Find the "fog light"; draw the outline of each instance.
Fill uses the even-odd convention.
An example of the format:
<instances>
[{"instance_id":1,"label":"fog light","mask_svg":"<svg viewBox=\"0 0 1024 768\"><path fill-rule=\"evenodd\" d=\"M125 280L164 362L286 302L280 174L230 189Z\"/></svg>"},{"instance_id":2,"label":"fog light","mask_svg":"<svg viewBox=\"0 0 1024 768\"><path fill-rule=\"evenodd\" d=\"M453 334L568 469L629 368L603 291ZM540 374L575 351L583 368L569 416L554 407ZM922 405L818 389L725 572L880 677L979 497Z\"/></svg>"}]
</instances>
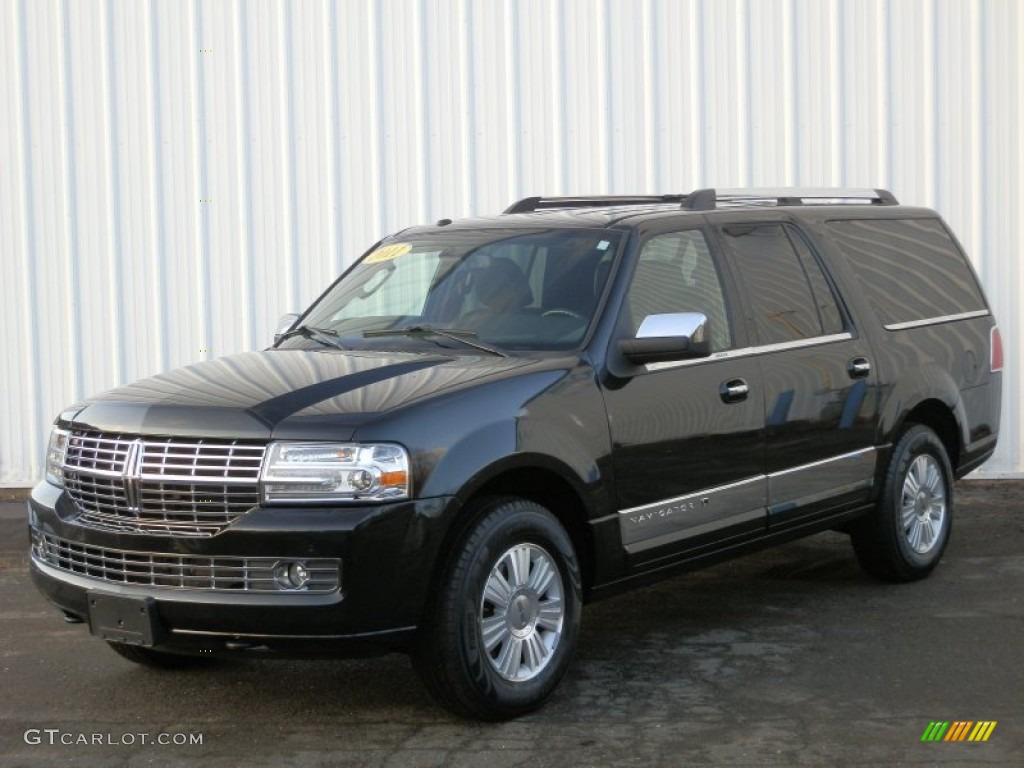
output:
<instances>
[{"instance_id":1,"label":"fog light","mask_svg":"<svg viewBox=\"0 0 1024 768\"><path fill-rule=\"evenodd\" d=\"M274 568L274 579L279 588L284 589L300 589L306 586L310 579L309 573L304 563L300 561L294 562L280 562Z\"/></svg>"}]
</instances>

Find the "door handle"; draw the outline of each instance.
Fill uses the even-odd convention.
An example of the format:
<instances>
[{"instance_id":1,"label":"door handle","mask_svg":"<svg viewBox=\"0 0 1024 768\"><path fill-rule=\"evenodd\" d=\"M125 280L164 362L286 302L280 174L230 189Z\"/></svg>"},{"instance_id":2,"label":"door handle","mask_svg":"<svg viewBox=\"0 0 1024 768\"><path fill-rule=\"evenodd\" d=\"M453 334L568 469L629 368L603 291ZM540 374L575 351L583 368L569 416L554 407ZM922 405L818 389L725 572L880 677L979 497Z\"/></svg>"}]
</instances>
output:
<instances>
[{"instance_id":1,"label":"door handle","mask_svg":"<svg viewBox=\"0 0 1024 768\"><path fill-rule=\"evenodd\" d=\"M858 357L853 359L848 363L847 370L850 378L863 378L869 376L871 369L871 364L865 357Z\"/></svg>"},{"instance_id":2,"label":"door handle","mask_svg":"<svg viewBox=\"0 0 1024 768\"><path fill-rule=\"evenodd\" d=\"M742 401L746 399L749 393L749 388L746 381L740 378L724 381L720 386L719 390L721 399L726 403L734 403Z\"/></svg>"}]
</instances>

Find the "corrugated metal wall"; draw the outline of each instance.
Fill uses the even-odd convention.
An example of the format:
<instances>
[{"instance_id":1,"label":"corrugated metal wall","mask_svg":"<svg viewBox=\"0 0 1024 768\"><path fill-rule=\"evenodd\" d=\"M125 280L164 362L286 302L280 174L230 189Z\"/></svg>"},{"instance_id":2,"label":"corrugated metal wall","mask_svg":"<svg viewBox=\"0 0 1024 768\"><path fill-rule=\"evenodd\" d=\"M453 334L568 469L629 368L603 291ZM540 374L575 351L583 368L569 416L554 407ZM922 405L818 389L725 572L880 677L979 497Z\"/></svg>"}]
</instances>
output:
<instances>
[{"instance_id":1,"label":"corrugated metal wall","mask_svg":"<svg viewBox=\"0 0 1024 768\"><path fill-rule=\"evenodd\" d=\"M517 197L535 193L676 192L707 185L889 186L902 201L937 207L960 235L975 261L1001 322L1007 355L1003 440L989 473L1024 473L1019 362L1024 354L1021 248L1024 243L1022 104L1024 12L1016 0L351 0L340 2L249 0L136 1L0 0L0 325L3 329L0 405L0 485L27 485L39 477L49 422L59 408L85 395L178 365L265 345L280 314L307 304L343 266L383 234L414 222L500 210Z\"/></svg>"}]
</instances>

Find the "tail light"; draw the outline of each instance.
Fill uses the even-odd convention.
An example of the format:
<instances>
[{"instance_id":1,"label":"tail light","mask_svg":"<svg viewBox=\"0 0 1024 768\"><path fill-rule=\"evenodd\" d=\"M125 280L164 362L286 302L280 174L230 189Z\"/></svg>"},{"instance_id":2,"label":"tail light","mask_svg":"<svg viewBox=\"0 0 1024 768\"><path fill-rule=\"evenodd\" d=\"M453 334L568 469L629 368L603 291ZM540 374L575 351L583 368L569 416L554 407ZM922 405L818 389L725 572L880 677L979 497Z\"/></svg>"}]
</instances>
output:
<instances>
[{"instance_id":1,"label":"tail light","mask_svg":"<svg viewBox=\"0 0 1024 768\"><path fill-rule=\"evenodd\" d=\"M1003 348L1000 331L997 326L993 326L990 331L990 371L994 373L1003 370Z\"/></svg>"}]
</instances>

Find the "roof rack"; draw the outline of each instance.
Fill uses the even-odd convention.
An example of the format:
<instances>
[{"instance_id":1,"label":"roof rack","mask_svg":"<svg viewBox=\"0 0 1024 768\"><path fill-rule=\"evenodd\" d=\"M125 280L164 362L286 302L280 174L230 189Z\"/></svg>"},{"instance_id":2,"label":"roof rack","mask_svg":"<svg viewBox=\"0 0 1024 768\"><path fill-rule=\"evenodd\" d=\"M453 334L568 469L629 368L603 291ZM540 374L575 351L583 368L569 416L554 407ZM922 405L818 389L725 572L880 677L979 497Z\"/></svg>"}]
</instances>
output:
<instances>
[{"instance_id":1,"label":"roof rack","mask_svg":"<svg viewBox=\"0 0 1024 768\"><path fill-rule=\"evenodd\" d=\"M593 208L634 205L652 205L677 202L681 208L694 211L715 210L720 204L788 206L814 204L852 204L899 205L896 199L889 190L864 188L738 188L724 189L706 188L696 190L688 194L641 195L617 195L553 197L532 196L521 199L504 210L506 214L521 213L570 208Z\"/></svg>"},{"instance_id":2,"label":"roof rack","mask_svg":"<svg viewBox=\"0 0 1024 768\"><path fill-rule=\"evenodd\" d=\"M634 195L616 196L612 195L598 196L544 197L539 196L522 198L503 211L505 214L533 212L540 210L592 207L608 207L624 205L649 205L663 203L682 203L687 196L682 194L667 194L663 195Z\"/></svg>"},{"instance_id":3,"label":"roof rack","mask_svg":"<svg viewBox=\"0 0 1024 768\"><path fill-rule=\"evenodd\" d=\"M682 207L689 210L715 210L719 203L736 204L789 206L811 204L851 204L898 205L898 202L889 190L864 188L758 188L718 189L710 188L697 190L686 196L682 202Z\"/></svg>"}]
</instances>

